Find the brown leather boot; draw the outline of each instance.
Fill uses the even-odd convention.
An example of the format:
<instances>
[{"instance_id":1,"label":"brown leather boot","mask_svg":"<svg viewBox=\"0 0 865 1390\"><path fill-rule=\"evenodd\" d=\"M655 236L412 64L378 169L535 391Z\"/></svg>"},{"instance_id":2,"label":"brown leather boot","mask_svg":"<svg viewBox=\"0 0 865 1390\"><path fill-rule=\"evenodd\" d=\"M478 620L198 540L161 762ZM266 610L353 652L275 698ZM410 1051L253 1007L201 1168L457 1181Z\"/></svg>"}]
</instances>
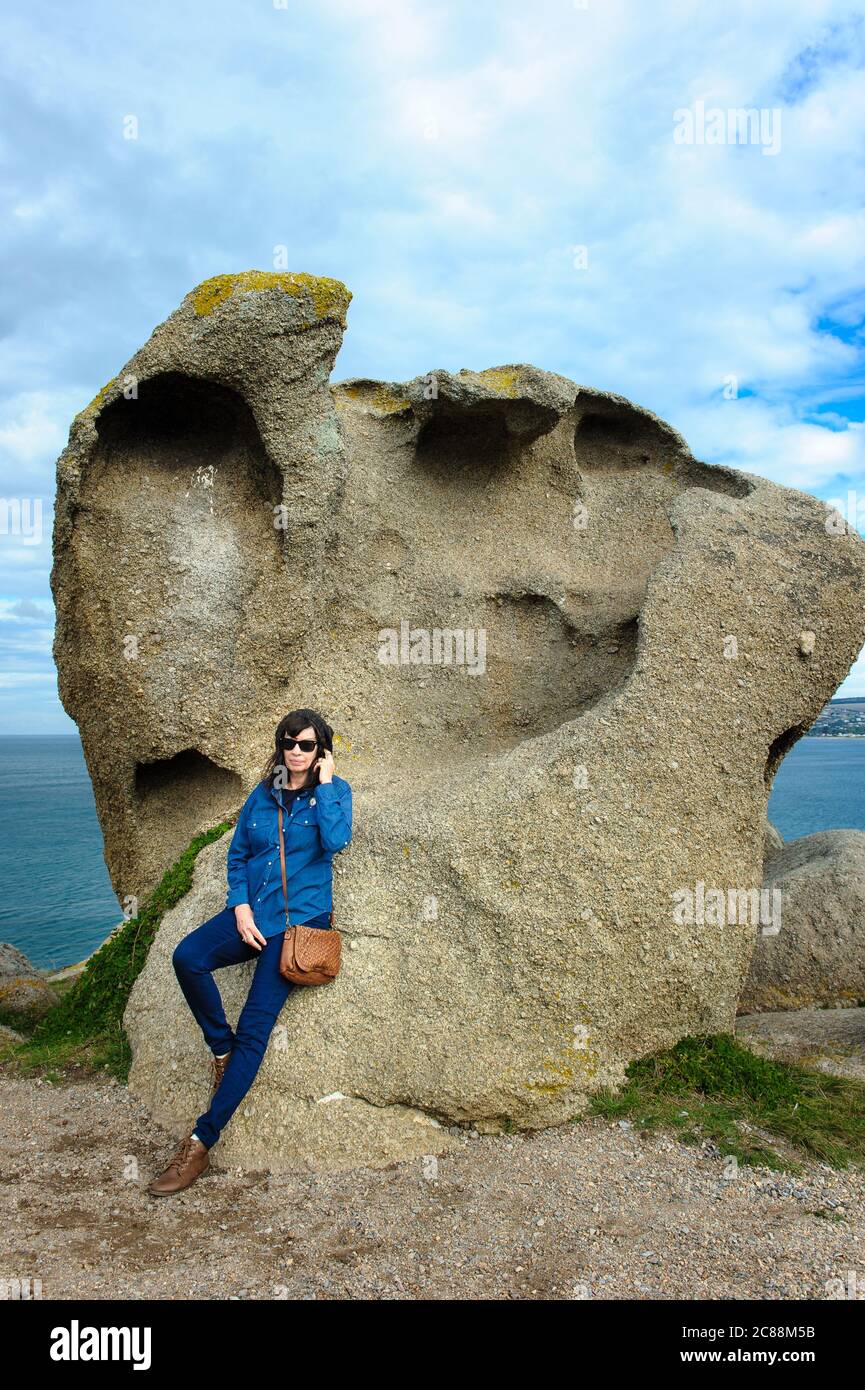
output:
<instances>
[{"instance_id":1,"label":"brown leather boot","mask_svg":"<svg viewBox=\"0 0 865 1390\"><path fill-rule=\"evenodd\" d=\"M209 1150L200 1140L194 1139L191 1132L181 1142L174 1156L163 1173L150 1183L147 1191L152 1195L166 1195L174 1193L187 1187L209 1167Z\"/></svg>"},{"instance_id":2,"label":"brown leather boot","mask_svg":"<svg viewBox=\"0 0 865 1390\"><path fill-rule=\"evenodd\" d=\"M212 1054L211 1058L212 1070L211 1101L220 1083L232 1055L230 1050L224 1058L218 1058Z\"/></svg>"}]
</instances>

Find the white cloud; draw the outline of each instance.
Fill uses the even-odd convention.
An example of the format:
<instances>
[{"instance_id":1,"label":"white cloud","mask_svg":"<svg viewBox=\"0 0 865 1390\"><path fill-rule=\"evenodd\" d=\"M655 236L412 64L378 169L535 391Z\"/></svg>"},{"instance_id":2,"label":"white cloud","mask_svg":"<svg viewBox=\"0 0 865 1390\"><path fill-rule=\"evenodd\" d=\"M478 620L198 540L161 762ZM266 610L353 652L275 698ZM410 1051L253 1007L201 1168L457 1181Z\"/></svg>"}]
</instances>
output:
<instances>
[{"instance_id":1,"label":"white cloud","mask_svg":"<svg viewBox=\"0 0 865 1390\"><path fill-rule=\"evenodd\" d=\"M865 695L865 648L852 666L850 672L836 692L837 697L860 695Z\"/></svg>"},{"instance_id":2,"label":"white cloud","mask_svg":"<svg viewBox=\"0 0 865 1390\"><path fill-rule=\"evenodd\" d=\"M191 0L187 6L152 0L145 25L137 9L94 0L86 35L72 10L57 9L46 28L25 9L7 25L4 52L16 138L5 146L4 190L11 213L0 226L7 262L21 269L7 279L0 365L8 394L0 409L0 494L52 494L54 467L72 418L197 281L226 270L269 266L274 244L289 245L294 268L339 276L356 293L336 374L399 379L429 370L525 361L628 396L680 428L696 453L825 496L865 481L862 425L844 421L865 371L863 344L865 214L861 206L861 145L865 116L861 31L845 0L769 0L683 8L678 1L590 0L585 11L564 0L436 0L291 0L286 10ZM727 107L782 108L780 152L769 158L756 147L675 145L673 112L698 100ZM46 599L51 530L36 547L5 537L0 556L2 592ZM130 111L141 117L140 140L123 142L120 121ZM745 396L726 402L720 392L731 374ZM587 247L588 269L574 266L574 245Z\"/></svg>"},{"instance_id":3,"label":"white cloud","mask_svg":"<svg viewBox=\"0 0 865 1390\"><path fill-rule=\"evenodd\" d=\"M56 685L56 673L52 671L16 671L5 669L0 672L0 689L5 689L22 691L32 687L41 687L47 685Z\"/></svg>"},{"instance_id":4,"label":"white cloud","mask_svg":"<svg viewBox=\"0 0 865 1390\"><path fill-rule=\"evenodd\" d=\"M362 48L365 60L390 72L394 67L435 57L442 27L434 5L415 3L411 0L323 0L323 8L331 11L337 23L350 27L354 42Z\"/></svg>"},{"instance_id":5,"label":"white cloud","mask_svg":"<svg viewBox=\"0 0 865 1390\"><path fill-rule=\"evenodd\" d=\"M702 407L682 412L675 422L697 457L754 472L790 487L817 494L825 491L840 474L865 479L865 428L855 422L842 430L832 430L797 420L786 406L772 406L752 398L715 402L710 408Z\"/></svg>"},{"instance_id":6,"label":"white cloud","mask_svg":"<svg viewBox=\"0 0 865 1390\"><path fill-rule=\"evenodd\" d=\"M36 477L35 464L52 464L51 474L43 471L45 480L53 491L53 461L66 443L70 421L62 413L70 408L72 393L64 392L59 400L45 391L24 392L0 402L0 459L2 463L2 487L8 490L23 482L26 475Z\"/></svg>"},{"instance_id":7,"label":"white cloud","mask_svg":"<svg viewBox=\"0 0 865 1390\"><path fill-rule=\"evenodd\" d=\"M0 599L0 622L29 624L34 622L39 623L52 624L54 617L54 608L46 604L39 604L28 599L20 600Z\"/></svg>"}]
</instances>

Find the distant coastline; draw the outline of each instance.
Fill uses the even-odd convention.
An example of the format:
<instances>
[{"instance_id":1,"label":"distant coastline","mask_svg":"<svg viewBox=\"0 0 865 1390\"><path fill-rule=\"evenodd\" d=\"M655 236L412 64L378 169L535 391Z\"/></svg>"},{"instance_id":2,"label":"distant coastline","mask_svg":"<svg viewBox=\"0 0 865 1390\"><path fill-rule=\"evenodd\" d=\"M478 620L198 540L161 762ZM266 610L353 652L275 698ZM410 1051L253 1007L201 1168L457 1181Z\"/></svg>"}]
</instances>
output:
<instances>
[{"instance_id":1,"label":"distant coastline","mask_svg":"<svg viewBox=\"0 0 865 1390\"><path fill-rule=\"evenodd\" d=\"M865 738L865 696L836 698L827 703L803 737L826 738Z\"/></svg>"},{"instance_id":2,"label":"distant coastline","mask_svg":"<svg viewBox=\"0 0 865 1390\"><path fill-rule=\"evenodd\" d=\"M804 738L814 738L825 739L829 738L848 739L859 739L865 737L865 733L816 733L810 732L802 736Z\"/></svg>"}]
</instances>

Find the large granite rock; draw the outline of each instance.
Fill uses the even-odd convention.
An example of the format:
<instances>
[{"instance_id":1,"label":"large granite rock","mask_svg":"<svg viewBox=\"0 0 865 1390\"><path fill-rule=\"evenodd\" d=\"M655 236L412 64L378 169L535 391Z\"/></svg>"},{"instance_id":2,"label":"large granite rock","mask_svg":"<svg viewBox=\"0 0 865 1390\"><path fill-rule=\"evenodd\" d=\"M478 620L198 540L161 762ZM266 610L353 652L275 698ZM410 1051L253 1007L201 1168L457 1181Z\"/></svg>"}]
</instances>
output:
<instances>
[{"instance_id":1,"label":"large granite rock","mask_svg":"<svg viewBox=\"0 0 865 1390\"><path fill-rule=\"evenodd\" d=\"M766 801L777 765L845 677L865 635L865 546L856 535L827 533L825 507L809 495L694 459L680 434L630 401L524 365L421 376L404 385L360 380L328 385L349 293L333 282L252 272L199 285L78 418L59 462L53 585L58 617L55 651L64 706L80 727L117 894L142 895L195 834L235 809L260 775L278 719L292 706L319 706L337 730L336 768L355 788L355 840L337 862L336 915L349 949L335 984L291 995L283 1015L286 1047L272 1045L259 1078L219 1145L229 1161L374 1163L419 1133L428 1152L447 1145L446 1124L541 1127L575 1114L595 1087L620 1081L628 1061L694 1032L731 1030L754 939L753 924L676 920L674 893L761 886ZM223 906L223 840L188 901L166 922L128 1009L134 1088L179 1130L200 1108L183 1081L185 1061L203 1047L170 969L169 942ZM465 638L462 661L423 660L445 630ZM166 1036L176 1039L178 1067L167 1080L160 1073ZM237 1004L245 973L225 981Z\"/></svg>"},{"instance_id":2,"label":"large granite rock","mask_svg":"<svg viewBox=\"0 0 865 1390\"><path fill-rule=\"evenodd\" d=\"M787 842L765 865L764 890L779 893L780 930L771 933L758 930L754 950L739 1005L742 1014L771 1010L787 1011L812 1005L853 1006L865 1001L865 832L847 830L819 832Z\"/></svg>"},{"instance_id":3,"label":"large granite rock","mask_svg":"<svg viewBox=\"0 0 865 1390\"><path fill-rule=\"evenodd\" d=\"M49 982L46 973L33 965L24 953L10 943L0 941L0 1009L14 1014L44 1015L58 1002L58 995Z\"/></svg>"}]
</instances>

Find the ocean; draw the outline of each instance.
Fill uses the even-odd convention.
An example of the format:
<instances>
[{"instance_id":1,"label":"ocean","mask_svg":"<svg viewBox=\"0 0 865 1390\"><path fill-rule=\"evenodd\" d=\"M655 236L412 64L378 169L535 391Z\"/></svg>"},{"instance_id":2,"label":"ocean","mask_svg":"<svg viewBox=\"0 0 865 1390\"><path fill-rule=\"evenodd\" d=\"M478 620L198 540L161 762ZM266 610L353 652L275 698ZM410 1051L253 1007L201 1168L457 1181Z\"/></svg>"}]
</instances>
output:
<instances>
[{"instance_id":1,"label":"ocean","mask_svg":"<svg viewBox=\"0 0 865 1390\"><path fill-rule=\"evenodd\" d=\"M123 910L112 888L103 857L103 842L90 781L78 736L0 736L0 872L3 890L0 900L0 940L13 944L40 968L61 968L89 956L123 917Z\"/></svg>"},{"instance_id":2,"label":"ocean","mask_svg":"<svg viewBox=\"0 0 865 1390\"><path fill-rule=\"evenodd\" d=\"M16 945L37 967L58 969L81 960L97 948L124 914L112 889L103 858L103 842L80 740L75 736L0 736L0 872L4 889L0 906L0 940ZM795 745L778 769L769 803L769 817L786 840L828 829L844 828L865 829L865 738L804 738Z\"/></svg>"}]
</instances>

